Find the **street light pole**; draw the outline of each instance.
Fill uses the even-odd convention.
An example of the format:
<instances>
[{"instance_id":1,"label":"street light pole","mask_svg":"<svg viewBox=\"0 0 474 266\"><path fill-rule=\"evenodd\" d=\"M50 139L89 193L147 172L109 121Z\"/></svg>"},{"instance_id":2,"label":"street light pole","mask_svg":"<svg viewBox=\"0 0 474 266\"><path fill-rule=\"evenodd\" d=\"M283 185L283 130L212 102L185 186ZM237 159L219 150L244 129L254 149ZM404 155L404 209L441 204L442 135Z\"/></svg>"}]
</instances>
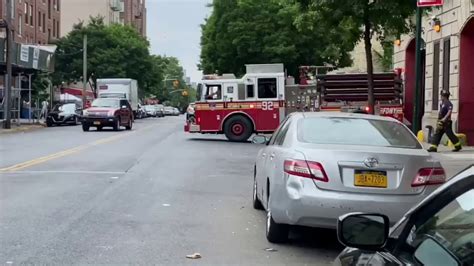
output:
<instances>
[{"instance_id":1,"label":"street light pole","mask_svg":"<svg viewBox=\"0 0 474 266\"><path fill-rule=\"evenodd\" d=\"M87 77L87 47L88 43L87 34L84 34L83 41L83 80L82 97L83 109L87 108L86 107L86 92L88 80Z\"/></svg>"},{"instance_id":2,"label":"street light pole","mask_svg":"<svg viewBox=\"0 0 474 266\"><path fill-rule=\"evenodd\" d=\"M6 80L4 88L4 118L3 129L11 129L11 98L12 76L12 70L13 42L12 37L13 39L12 29L13 25L12 20L12 0L6 0L6 43L7 41L6 50Z\"/></svg>"},{"instance_id":3,"label":"street light pole","mask_svg":"<svg viewBox=\"0 0 474 266\"><path fill-rule=\"evenodd\" d=\"M417 7L416 16L416 48L415 71L415 93L414 106L413 121L413 125L412 129L415 134L421 129L419 118L420 116L420 105L422 80L421 49L422 41L421 37L422 29L422 11L421 7Z\"/></svg>"}]
</instances>

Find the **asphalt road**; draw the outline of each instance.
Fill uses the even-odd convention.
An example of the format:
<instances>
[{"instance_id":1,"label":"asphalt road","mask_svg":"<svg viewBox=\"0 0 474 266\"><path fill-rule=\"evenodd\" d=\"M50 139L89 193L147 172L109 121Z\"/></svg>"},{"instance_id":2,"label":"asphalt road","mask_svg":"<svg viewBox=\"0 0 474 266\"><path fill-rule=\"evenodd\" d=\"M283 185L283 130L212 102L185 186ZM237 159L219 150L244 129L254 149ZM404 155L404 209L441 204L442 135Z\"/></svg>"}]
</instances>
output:
<instances>
[{"instance_id":1,"label":"asphalt road","mask_svg":"<svg viewBox=\"0 0 474 266\"><path fill-rule=\"evenodd\" d=\"M141 120L135 123L133 131L82 132L81 128L72 126L47 128L26 133L0 135L0 264L164 264L168 265L187 264L226 264L321 265L330 264L342 248L338 243L334 231L294 228L290 243L283 245L269 244L265 238L265 214L251 208L252 168L259 145L247 143L229 143L220 136L187 135L182 132L183 116ZM197 252L203 256L198 260L189 260L184 256ZM270 247L277 251L265 251Z\"/></svg>"}]
</instances>

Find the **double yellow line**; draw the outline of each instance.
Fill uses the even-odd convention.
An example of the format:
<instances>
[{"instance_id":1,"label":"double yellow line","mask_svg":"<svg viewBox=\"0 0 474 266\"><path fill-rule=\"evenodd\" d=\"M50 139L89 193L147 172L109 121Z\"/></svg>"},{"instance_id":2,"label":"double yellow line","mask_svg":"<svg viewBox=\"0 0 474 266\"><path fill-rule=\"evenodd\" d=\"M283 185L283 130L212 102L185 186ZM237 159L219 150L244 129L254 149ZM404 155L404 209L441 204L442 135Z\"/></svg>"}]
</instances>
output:
<instances>
[{"instance_id":1,"label":"double yellow line","mask_svg":"<svg viewBox=\"0 0 474 266\"><path fill-rule=\"evenodd\" d=\"M17 164L4 168L0 168L0 173L5 172L12 172L17 171L36 165L49 161L69 155L77 153L91 147L111 142L131 135L136 133L138 131L133 131L131 132L112 136L107 138L101 139L91 143L82 145L74 148L69 149L49 155L30 160L22 163ZM142 129L144 130L150 127Z\"/></svg>"}]
</instances>

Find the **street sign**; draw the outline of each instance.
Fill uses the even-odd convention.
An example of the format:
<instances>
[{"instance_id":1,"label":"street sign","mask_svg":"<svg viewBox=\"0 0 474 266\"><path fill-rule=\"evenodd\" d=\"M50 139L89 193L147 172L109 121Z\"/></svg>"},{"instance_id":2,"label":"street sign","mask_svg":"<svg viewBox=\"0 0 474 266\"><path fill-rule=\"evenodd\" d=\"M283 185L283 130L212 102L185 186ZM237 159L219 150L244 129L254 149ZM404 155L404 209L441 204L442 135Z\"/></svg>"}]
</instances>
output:
<instances>
[{"instance_id":1,"label":"street sign","mask_svg":"<svg viewBox=\"0 0 474 266\"><path fill-rule=\"evenodd\" d=\"M28 62L29 60L29 46L21 45L20 54L20 60L24 62Z\"/></svg>"},{"instance_id":2,"label":"street sign","mask_svg":"<svg viewBox=\"0 0 474 266\"><path fill-rule=\"evenodd\" d=\"M417 6L420 7L425 7L442 6L444 4L444 0L418 0L417 2Z\"/></svg>"}]
</instances>

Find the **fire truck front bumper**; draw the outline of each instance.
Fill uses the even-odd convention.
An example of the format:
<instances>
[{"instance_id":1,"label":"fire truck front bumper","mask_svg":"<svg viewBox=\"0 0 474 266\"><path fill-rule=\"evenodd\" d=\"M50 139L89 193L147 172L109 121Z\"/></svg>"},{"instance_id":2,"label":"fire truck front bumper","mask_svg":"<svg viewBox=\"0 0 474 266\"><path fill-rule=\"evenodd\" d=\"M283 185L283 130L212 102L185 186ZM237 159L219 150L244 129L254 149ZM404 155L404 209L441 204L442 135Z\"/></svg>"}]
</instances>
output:
<instances>
[{"instance_id":1,"label":"fire truck front bumper","mask_svg":"<svg viewBox=\"0 0 474 266\"><path fill-rule=\"evenodd\" d=\"M200 126L195 124L186 123L184 126L184 131L187 132L192 133L196 133L200 132Z\"/></svg>"}]
</instances>

